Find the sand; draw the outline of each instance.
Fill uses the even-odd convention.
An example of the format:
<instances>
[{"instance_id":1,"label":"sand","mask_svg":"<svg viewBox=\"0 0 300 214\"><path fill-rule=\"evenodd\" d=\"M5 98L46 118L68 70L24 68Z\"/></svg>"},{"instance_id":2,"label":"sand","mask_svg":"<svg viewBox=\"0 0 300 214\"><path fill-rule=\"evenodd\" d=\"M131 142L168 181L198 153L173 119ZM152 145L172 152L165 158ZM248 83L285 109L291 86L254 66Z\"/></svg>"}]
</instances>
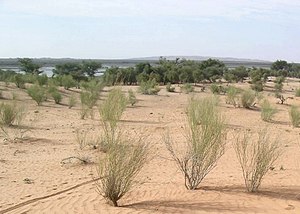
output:
<instances>
[{"instance_id":1,"label":"sand","mask_svg":"<svg viewBox=\"0 0 300 214\"><path fill-rule=\"evenodd\" d=\"M142 182L121 199L119 203L121 207L111 207L98 192L93 179L97 178L96 163L84 164L74 159L61 161L71 156L86 157L97 163L99 152L90 148L80 150L75 138L75 133L77 129L89 131L92 136L101 131L100 119L95 108L95 119L80 120L80 108L79 99L76 106L70 110L66 104L70 95L74 94L79 98L78 90L67 91L60 89L64 96L63 105L56 105L51 99L39 106L27 95L26 91L18 89L12 84L6 87L3 82L0 86L3 91L3 102L12 102L11 97L12 91L18 95L16 102L26 107L26 117L23 122L22 129L27 137L15 142L6 141L1 136L0 143L0 213L136 213L300 213L300 143L299 139L300 129L291 126L288 114L289 105L294 104L300 105L300 98L295 98L293 89L300 86L299 82L293 82L284 85L285 94L294 98L287 101L287 105L276 104L277 100L271 95L273 88L270 82L264 93L266 97L279 110L271 124L261 120L259 108L252 110L234 107L225 103L225 96L220 95L220 109L225 116L229 131L227 138L226 152L219 161L215 169L203 180L198 190L192 191L185 189L183 177L174 162L170 160L170 156L163 143L162 136L168 131L173 138L179 142L184 141L185 115L185 108L192 94L172 93L166 92L164 86L157 96L137 95L139 102L133 107L128 107L124 113L119 124L127 133L146 136L151 146L150 158L137 179ZM283 154L274 166L275 168L267 174L258 193L247 193L245 189L241 171L231 143L235 140L232 134L239 130L250 129L254 131L260 130L267 125L272 136L280 139ZM198 87L194 96L210 96L209 90L201 93ZM20 132L16 129L10 129L11 136L17 136ZM137 90L136 86L121 87L124 92L130 89ZM109 87L101 95L101 99L105 99ZM245 83L236 85L246 89L249 84Z\"/></svg>"}]
</instances>

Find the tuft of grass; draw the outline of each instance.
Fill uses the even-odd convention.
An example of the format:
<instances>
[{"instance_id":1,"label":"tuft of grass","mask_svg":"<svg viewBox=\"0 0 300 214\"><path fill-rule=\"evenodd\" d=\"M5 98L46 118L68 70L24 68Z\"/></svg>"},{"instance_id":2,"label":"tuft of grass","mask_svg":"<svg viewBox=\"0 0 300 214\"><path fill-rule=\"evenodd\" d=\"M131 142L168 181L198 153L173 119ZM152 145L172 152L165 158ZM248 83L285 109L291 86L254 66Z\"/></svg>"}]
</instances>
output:
<instances>
[{"instance_id":1,"label":"tuft of grass","mask_svg":"<svg viewBox=\"0 0 300 214\"><path fill-rule=\"evenodd\" d=\"M235 108L238 104L238 94L240 93L240 89L237 88L232 86L230 86L227 88L226 97L226 103L233 105Z\"/></svg>"},{"instance_id":2,"label":"tuft of grass","mask_svg":"<svg viewBox=\"0 0 300 214\"><path fill-rule=\"evenodd\" d=\"M28 95L39 105L41 105L43 101L45 101L47 98L46 92L45 88L42 87L36 84L33 85L29 88L27 90Z\"/></svg>"},{"instance_id":3,"label":"tuft of grass","mask_svg":"<svg viewBox=\"0 0 300 214\"><path fill-rule=\"evenodd\" d=\"M139 88L139 92L146 95L157 95L160 90L160 89L155 79L151 79L153 80L143 81L141 82Z\"/></svg>"},{"instance_id":4,"label":"tuft of grass","mask_svg":"<svg viewBox=\"0 0 300 214\"><path fill-rule=\"evenodd\" d=\"M300 123L300 112L298 107L296 106L291 106L289 113L292 124L295 127L299 127Z\"/></svg>"},{"instance_id":5,"label":"tuft of grass","mask_svg":"<svg viewBox=\"0 0 300 214\"><path fill-rule=\"evenodd\" d=\"M175 87L170 84L172 83L167 83L166 87L166 91L169 92L175 92Z\"/></svg>"},{"instance_id":6,"label":"tuft of grass","mask_svg":"<svg viewBox=\"0 0 300 214\"><path fill-rule=\"evenodd\" d=\"M137 98L136 98L135 94L132 89L129 89L128 92L128 101L131 106L134 106L137 102Z\"/></svg>"},{"instance_id":7,"label":"tuft of grass","mask_svg":"<svg viewBox=\"0 0 300 214\"><path fill-rule=\"evenodd\" d=\"M72 94L69 98L68 103L69 110L70 109L76 105L76 97L73 95Z\"/></svg>"},{"instance_id":8,"label":"tuft of grass","mask_svg":"<svg viewBox=\"0 0 300 214\"><path fill-rule=\"evenodd\" d=\"M5 126L19 125L21 122L24 116L24 109L21 107L19 107L15 104L17 103L8 104L10 103L2 103L0 106L0 125Z\"/></svg>"},{"instance_id":9,"label":"tuft of grass","mask_svg":"<svg viewBox=\"0 0 300 214\"><path fill-rule=\"evenodd\" d=\"M194 91L194 88L191 83L186 83L180 87L181 91L182 92L188 94Z\"/></svg>"},{"instance_id":10,"label":"tuft of grass","mask_svg":"<svg viewBox=\"0 0 300 214\"><path fill-rule=\"evenodd\" d=\"M251 90L248 90L244 91L241 95L241 105L245 108L249 109L255 104L255 100L256 96L255 92Z\"/></svg>"},{"instance_id":11,"label":"tuft of grass","mask_svg":"<svg viewBox=\"0 0 300 214\"><path fill-rule=\"evenodd\" d=\"M218 159L224 154L226 129L223 117L221 115L216 105L216 99L212 97L197 99L192 99L189 104L187 110L188 125L186 141L184 143L184 152L180 154L175 148L176 143L172 141L172 140L168 134L164 139L165 144L173 159L184 176L185 183L185 187L191 190L195 190L206 176L216 165Z\"/></svg>"},{"instance_id":12,"label":"tuft of grass","mask_svg":"<svg viewBox=\"0 0 300 214\"><path fill-rule=\"evenodd\" d=\"M58 91L55 92L54 93L53 91L52 96L56 104L60 104L62 99L62 96L60 92Z\"/></svg>"},{"instance_id":13,"label":"tuft of grass","mask_svg":"<svg viewBox=\"0 0 300 214\"><path fill-rule=\"evenodd\" d=\"M25 85L26 81L24 77L24 75L20 74L16 74L14 77L14 81L17 87L17 88L24 89L25 89Z\"/></svg>"},{"instance_id":14,"label":"tuft of grass","mask_svg":"<svg viewBox=\"0 0 300 214\"><path fill-rule=\"evenodd\" d=\"M264 99L261 105L261 116L262 120L269 122L273 119L272 118L277 111L276 108L272 107L272 106L268 100L266 99Z\"/></svg>"},{"instance_id":15,"label":"tuft of grass","mask_svg":"<svg viewBox=\"0 0 300 214\"><path fill-rule=\"evenodd\" d=\"M247 191L252 192L256 192L259 188L264 177L268 171L273 165L280 155L279 142L275 140L272 141L269 137L265 128L263 131L259 132L257 138L247 131L238 137L236 142L235 142L234 146L238 160L242 169L243 175L244 180Z\"/></svg>"}]
</instances>

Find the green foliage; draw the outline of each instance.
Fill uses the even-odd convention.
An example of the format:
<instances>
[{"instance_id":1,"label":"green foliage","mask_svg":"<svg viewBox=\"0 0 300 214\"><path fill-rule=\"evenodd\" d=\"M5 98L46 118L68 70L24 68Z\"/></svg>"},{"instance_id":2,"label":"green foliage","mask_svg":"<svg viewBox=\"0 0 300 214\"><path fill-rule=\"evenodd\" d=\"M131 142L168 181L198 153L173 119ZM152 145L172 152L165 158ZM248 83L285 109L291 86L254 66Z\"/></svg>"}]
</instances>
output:
<instances>
[{"instance_id":1,"label":"green foliage","mask_svg":"<svg viewBox=\"0 0 300 214\"><path fill-rule=\"evenodd\" d=\"M189 83L186 83L184 84L180 87L181 91L182 92L188 94L189 94L189 93L194 91L194 89L193 85Z\"/></svg>"},{"instance_id":2,"label":"green foliage","mask_svg":"<svg viewBox=\"0 0 300 214\"><path fill-rule=\"evenodd\" d=\"M175 87L170 84L172 83L167 83L166 87L166 91L171 92L175 92Z\"/></svg>"},{"instance_id":3,"label":"green foliage","mask_svg":"<svg viewBox=\"0 0 300 214\"><path fill-rule=\"evenodd\" d=\"M139 92L143 94L150 95L157 95L160 90L160 89L155 79L151 79L153 80L149 80L145 82L141 82L139 88Z\"/></svg>"},{"instance_id":4,"label":"green foliage","mask_svg":"<svg viewBox=\"0 0 300 214\"><path fill-rule=\"evenodd\" d=\"M226 94L226 103L233 105L235 108L238 104L238 94L239 94L241 90L235 87L231 86L230 85L227 89Z\"/></svg>"},{"instance_id":5,"label":"green foliage","mask_svg":"<svg viewBox=\"0 0 300 214\"><path fill-rule=\"evenodd\" d=\"M76 97L73 95L72 94L69 98L68 103L69 109L70 109L76 105Z\"/></svg>"},{"instance_id":6,"label":"green foliage","mask_svg":"<svg viewBox=\"0 0 300 214\"><path fill-rule=\"evenodd\" d=\"M61 83L64 88L68 90L69 88L74 87L78 84L76 82L71 75L63 75L61 78Z\"/></svg>"},{"instance_id":7,"label":"green foliage","mask_svg":"<svg viewBox=\"0 0 300 214\"><path fill-rule=\"evenodd\" d=\"M132 106L136 104L137 102L137 100L135 94L132 89L129 89L128 92L128 101L131 105Z\"/></svg>"},{"instance_id":8,"label":"green foliage","mask_svg":"<svg viewBox=\"0 0 300 214\"><path fill-rule=\"evenodd\" d=\"M39 105L41 105L43 101L45 101L47 98L47 96L45 88L42 87L36 84L33 85L29 88L27 90L28 95Z\"/></svg>"},{"instance_id":9,"label":"green foliage","mask_svg":"<svg viewBox=\"0 0 300 214\"><path fill-rule=\"evenodd\" d=\"M39 70L41 66L37 64L34 63L32 59L28 58L22 58L17 61L19 62L21 69L21 71L24 71L25 73L36 74L40 74L42 71Z\"/></svg>"},{"instance_id":10,"label":"green foliage","mask_svg":"<svg viewBox=\"0 0 300 214\"><path fill-rule=\"evenodd\" d=\"M51 94L56 104L60 104L62 99L62 96L60 92L58 91L56 91Z\"/></svg>"},{"instance_id":11,"label":"green foliage","mask_svg":"<svg viewBox=\"0 0 300 214\"><path fill-rule=\"evenodd\" d=\"M36 75L36 79L37 83L41 86L47 85L48 81L48 78L46 74L42 74L44 75Z\"/></svg>"},{"instance_id":12,"label":"green foliage","mask_svg":"<svg viewBox=\"0 0 300 214\"><path fill-rule=\"evenodd\" d=\"M80 94L81 104L84 106L89 107L87 108L92 109L95 105L98 99L98 94L96 93L92 93L87 91L85 92L81 92Z\"/></svg>"},{"instance_id":13,"label":"green foliage","mask_svg":"<svg viewBox=\"0 0 300 214\"><path fill-rule=\"evenodd\" d=\"M24 75L20 74L16 74L14 77L14 81L17 87L21 89L25 89L25 85L26 81L25 80Z\"/></svg>"},{"instance_id":14,"label":"green foliage","mask_svg":"<svg viewBox=\"0 0 300 214\"><path fill-rule=\"evenodd\" d=\"M291 106L289 113L292 124L295 127L299 127L300 123L300 112L298 107L296 106Z\"/></svg>"},{"instance_id":15,"label":"green foliage","mask_svg":"<svg viewBox=\"0 0 300 214\"><path fill-rule=\"evenodd\" d=\"M262 130L264 131L259 132L258 137L254 136L248 132L244 132L244 134L238 138L234 146L239 162L243 172L243 176L245 184L247 191L252 192L256 192L259 188L264 177L269 170L273 165L280 155L279 142L275 140L272 141L269 137L266 130Z\"/></svg>"},{"instance_id":16,"label":"green foliage","mask_svg":"<svg viewBox=\"0 0 300 214\"><path fill-rule=\"evenodd\" d=\"M248 78L248 72L249 72L247 68L243 66L240 66L234 69L227 70L224 74L224 78L229 82L243 82L243 81L247 76Z\"/></svg>"},{"instance_id":17,"label":"green foliage","mask_svg":"<svg viewBox=\"0 0 300 214\"><path fill-rule=\"evenodd\" d=\"M19 125L24 115L24 109L20 107L17 106L16 103L8 104L2 103L0 106L0 125L3 126L8 126L15 125L13 124Z\"/></svg>"},{"instance_id":18,"label":"green foliage","mask_svg":"<svg viewBox=\"0 0 300 214\"><path fill-rule=\"evenodd\" d=\"M225 146L226 127L223 119L216 105L217 102L215 98L207 97L208 98L196 99L192 99L189 104L187 110L188 126L184 150L183 152L181 147L179 151L175 150L176 143L171 140L168 135L164 140L164 141L175 162L183 174L185 179L185 185L187 189L195 190L206 176L216 165L218 159L224 154Z\"/></svg>"},{"instance_id":19,"label":"green foliage","mask_svg":"<svg viewBox=\"0 0 300 214\"><path fill-rule=\"evenodd\" d=\"M247 90L243 92L242 91L241 98L241 103L242 107L250 109L248 108L250 108L254 105L256 96L255 92L251 90Z\"/></svg>"},{"instance_id":20,"label":"green foliage","mask_svg":"<svg viewBox=\"0 0 300 214\"><path fill-rule=\"evenodd\" d=\"M81 67L82 73L83 73L91 77L94 77L95 73L96 75L97 70L101 68L102 66L102 64L98 62L94 61L84 61L81 63Z\"/></svg>"},{"instance_id":21,"label":"green foliage","mask_svg":"<svg viewBox=\"0 0 300 214\"><path fill-rule=\"evenodd\" d=\"M278 92L282 92L283 84L283 83L285 79L286 78L282 76L278 76L277 78L276 76L275 85L275 92L280 93Z\"/></svg>"},{"instance_id":22,"label":"green foliage","mask_svg":"<svg viewBox=\"0 0 300 214\"><path fill-rule=\"evenodd\" d=\"M295 94L296 97L300 97L300 88L297 88Z\"/></svg>"},{"instance_id":23,"label":"green foliage","mask_svg":"<svg viewBox=\"0 0 300 214\"><path fill-rule=\"evenodd\" d=\"M267 121L267 122L271 121L273 116L277 111L274 107L272 107L269 101L265 99L264 99L261 105L261 116L262 120Z\"/></svg>"},{"instance_id":24,"label":"green foliage","mask_svg":"<svg viewBox=\"0 0 300 214\"><path fill-rule=\"evenodd\" d=\"M221 85L218 85L214 83L210 85L210 90L211 90L213 94L217 94L226 93L226 89Z\"/></svg>"}]
</instances>

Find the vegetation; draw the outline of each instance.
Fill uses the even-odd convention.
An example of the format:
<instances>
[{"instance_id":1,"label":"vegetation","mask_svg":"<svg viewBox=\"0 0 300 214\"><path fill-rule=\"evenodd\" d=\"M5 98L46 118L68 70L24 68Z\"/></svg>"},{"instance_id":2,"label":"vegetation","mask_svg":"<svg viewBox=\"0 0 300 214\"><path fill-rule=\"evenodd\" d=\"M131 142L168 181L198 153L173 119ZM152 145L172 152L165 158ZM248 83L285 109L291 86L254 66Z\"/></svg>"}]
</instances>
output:
<instances>
[{"instance_id":1,"label":"vegetation","mask_svg":"<svg viewBox=\"0 0 300 214\"><path fill-rule=\"evenodd\" d=\"M296 97L300 97L300 88L297 88L295 94Z\"/></svg>"},{"instance_id":2,"label":"vegetation","mask_svg":"<svg viewBox=\"0 0 300 214\"><path fill-rule=\"evenodd\" d=\"M16 74L14 77L14 81L17 87L21 89L25 89L25 84L26 82L24 78L24 75L20 74Z\"/></svg>"},{"instance_id":3,"label":"vegetation","mask_svg":"<svg viewBox=\"0 0 300 214\"><path fill-rule=\"evenodd\" d=\"M173 87L171 83L167 83L166 87L166 91L169 92L175 92L175 88L174 85Z\"/></svg>"},{"instance_id":4,"label":"vegetation","mask_svg":"<svg viewBox=\"0 0 300 214\"><path fill-rule=\"evenodd\" d=\"M269 101L265 99L264 99L261 105L261 116L262 120L269 122L271 121L273 116L277 111L274 107L272 107Z\"/></svg>"},{"instance_id":5,"label":"vegetation","mask_svg":"<svg viewBox=\"0 0 300 214\"><path fill-rule=\"evenodd\" d=\"M192 84L188 83L186 83L180 87L181 91L182 92L188 94L189 94L189 93L194 91L194 86L193 88Z\"/></svg>"},{"instance_id":6,"label":"vegetation","mask_svg":"<svg viewBox=\"0 0 300 214\"><path fill-rule=\"evenodd\" d=\"M73 95L72 94L69 98L68 104L69 108L70 109L76 105L76 97Z\"/></svg>"},{"instance_id":7,"label":"vegetation","mask_svg":"<svg viewBox=\"0 0 300 214\"><path fill-rule=\"evenodd\" d=\"M140 83L139 91L143 94L148 95L157 95L160 90L160 89L155 79L151 79L153 80L149 80L145 82L144 81Z\"/></svg>"},{"instance_id":8,"label":"vegetation","mask_svg":"<svg viewBox=\"0 0 300 214\"><path fill-rule=\"evenodd\" d=\"M233 105L235 107L237 107L239 105L238 102L238 94L240 93L240 89L237 88L232 86L230 86L227 88L226 95L226 103Z\"/></svg>"},{"instance_id":9,"label":"vegetation","mask_svg":"<svg viewBox=\"0 0 300 214\"><path fill-rule=\"evenodd\" d=\"M18 60L21 70L21 71L25 71L23 72L33 74L38 74L43 73L41 72L43 71L39 70L41 66L33 62L33 60L29 58L22 58Z\"/></svg>"},{"instance_id":10,"label":"vegetation","mask_svg":"<svg viewBox=\"0 0 300 214\"><path fill-rule=\"evenodd\" d=\"M19 125L22 120L24 116L24 110L22 107L18 107L16 103L11 103L13 104L7 103L8 104L2 103L0 106L0 125L2 126L6 126Z\"/></svg>"},{"instance_id":11,"label":"vegetation","mask_svg":"<svg viewBox=\"0 0 300 214\"><path fill-rule=\"evenodd\" d=\"M217 108L215 98L203 98L198 100L192 99L189 104L187 110L188 125L187 136L184 146L185 151L180 155L178 151L175 150L175 143L171 140L170 136L166 136L164 140L165 144L173 159L177 164L184 176L185 182L185 186L187 189L194 190L198 187L201 182L205 177L216 165L217 160L224 154L225 140L225 124L223 119Z\"/></svg>"},{"instance_id":12,"label":"vegetation","mask_svg":"<svg viewBox=\"0 0 300 214\"><path fill-rule=\"evenodd\" d=\"M135 94L132 89L129 89L128 92L128 101L131 106L134 106L137 102L137 98L136 98Z\"/></svg>"},{"instance_id":13,"label":"vegetation","mask_svg":"<svg viewBox=\"0 0 300 214\"><path fill-rule=\"evenodd\" d=\"M45 101L47 98L46 92L45 88L42 87L36 84L33 85L29 88L27 90L28 95L39 105L41 105L43 101Z\"/></svg>"},{"instance_id":14,"label":"vegetation","mask_svg":"<svg viewBox=\"0 0 300 214\"><path fill-rule=\"evenodd\" d=\"M241 103L242 107L249 109L250 108L254 105L256 96L254 92L255 91L249 90L244 90L246 91L242 92L241 97Z\"/></svg>"},{"instance_id":15,"label":"vegetation","mask_svg":"<svg viewBox=\"0 0 300 214\"><path fill-rule=\"evenodd\" d=\"M252 192L256 192L259 188L264 177L268 171L273 165L275 161L276 161L280 154L279 145L279 141L272 141L269 137L266 130L262 130L264 131L259 132L256 138L248 132L244 132L244 134L238 138L234 145L235 150L241 167L242 168L243 176L245 184L247 191Z\"/></svg>"},{"instance_id":16,"label":"vegetation","mask_svg":"<svg viewBox=\"0 0 300 214\"><path fill-rule=\"evenodd\" d=\"M292 124L295 127L299 127L300 123L300 112L298 108L299 107L293 106L291 106L289 113Z\"/></svg>"}]
</instances>

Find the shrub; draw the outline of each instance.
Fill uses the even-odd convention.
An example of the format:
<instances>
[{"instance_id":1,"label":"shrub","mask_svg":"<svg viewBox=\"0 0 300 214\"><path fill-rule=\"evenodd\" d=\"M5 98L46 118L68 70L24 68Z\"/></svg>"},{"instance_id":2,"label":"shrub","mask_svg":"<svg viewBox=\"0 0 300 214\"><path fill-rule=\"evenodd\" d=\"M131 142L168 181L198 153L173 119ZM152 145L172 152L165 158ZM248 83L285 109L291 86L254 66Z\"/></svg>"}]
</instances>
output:
<instances>
[{"instance_id":1,"label":"shrub","mask_svg":"<svg viewBox=\"0 0 300 214\"><path fill-rule=\"evenodd\" d=\"M18 125L19 125L24 116L24 112L23 108L19 107L17 107L15 103L11 104L6 104L2 103L0 106L0 125L10 126L15 124Z\"/></svg>"},{"instance_id":2,"label":"shrub","mask_svg":"<svg viewBox=\"0 0 300 214\"><path fill-rule=\"evenodd\" d=\"M48 78L46 74L42 74L44 75L35 75L36 81L40 86L47 85L48 81Z\"/></svg>"},{"instance_id":3,"label":"shrub","mask_svg":"<svg viewBox=\"0 0 300 214\"><path fill-rule=\"evenodd\" d=\"M220 86L219 86L216 84L211 84L210 87L211 92L214 94L220 94L221 93Z\"/></svg>"},{"instance_id":4,"label":"shrub","mask_svg":"<svg viewBox=\"0 0 300 214\"><path fill-rule=\"evenodd\" d=\"M68 104L69 108L70 109L76 105L76 97L73 95L72 94L69 98Z\"/></svg>"},{"instance_id":5,"label":"shrub","mask_svg":"<svg viewBox=\"0 0 300 214\"><path fill-rule=\"evenodd\" d=\"M296 89L295 95L296 97L300 97L300 88Z\"/></svg>"},{"instance_id":6,"label":"shrub","mask_svg":"<svg viewBox=\"0 0 300 214\"><path fill-rule=\"evenodd\" d=\"M208 173L215 167L218 159L224 154L225 144L225 137L226 129L224 121L216 105L216 100L213 98L203 98L198 100L192 99L189 104L187 110L188 126L184 150L181 156L175 148L175 144L168 135L164 139L166 146L172 157L177 164L184 176L186 189L195 190Z\"/></svg>"},{"instance_id":7,"label":"shrub","mask_svg":"<svg viewBox=\"0 0 300 214\"><path fill-rule=\"evenodd\" d=\"M118 201L129 191L130 191L134 184L134 180L146 162L147 158L148 152L147 144L141 142L137 142L133 145L129 145L127 141L123 140L123 137L119 137L117 141L113 142L106 154L104 158L99 160L99 163L97 168L98 176L100 177L100 181L96 183L98 191L103 197L113 204L113 206L118 206Z\"/></svg>"},{"instance_id":8,"label":"shrub","mask_svg":"<svg viewBox=\"0 0 300 214\"><path fill-rule=\"evenodd\" d=\"M51 92L53 93L51 94L56 104L60 104L62 99L62 96L60 92L56 91L55 92Z\"/></svg>"},{"instance_id":9,"label":"shrub","mask_svg":"<svg viewBox=\"0 0 300 214\"><path fill-rule=\"evenodd\" d=\"M133 89L129 89L128 92L128 101L131 105L132 106L136 104L137 102L137 100L135 94L132 90Z\"/></svg>"},{"instance_id":10,"label":"shrub","mask_svg":"<svg viewBox=\"0 0 300 214\"><path fill-rule=\"evenodd\" d=\"M255 81L257 82L253 82L251 86L251 90L252 89L255 91L259 92L263 91L263 86L264 88L263 83L262 81Z\"/></svg>"},{"instance_id":11,"label":"shrub","mask_svg":"<svg viewBox=\"0 0 300 214\"><path fill-rule=\"evenodd\" d=\"M266 130L264 130L258 133L258 137L253 137L253 135L248 132L244 132L244 134L238 138L234 145L235 151L241 167L242 168L243 176L246 188L250 192L254 192L258 190L264 177L268 171L273 165L275 161L276 161L280 154L278 141L272 141L269 137Z\"/></svg>"},{"instance_id":12,"label":"shrub","mask_svg":"<svg viewBox=\"0 0 300 214\"><path fill-rule=\"evenodd\" d=\"M175 87L170 84L172 83L167 83L166 87L166 91L171 92L175 92Z\"/></svg>"},{"instance_id":13,"label":"shrub","mask_svg":"<svg viewBox=\"0 0 300 214\"><path fill-rule=\"evenodd\" d=\"M291 106L289 113L292 124L294 127L298 127L300 124L300 113L299 109L295 106Z\"/></svg>"},{"instance_id":14,"label":"shrub","mask_svg":"<svg viewBox=\"0 0 300 214\"><path fill-rule=\"evenodd\" d=\"M160 90L160 89L155 79L151 79L153 80L143 81L141 82L139 88L140 93L147 95L157 95Z\"/></svg>"},{"instance_id":15,"label":"shrub","mask_svg":"<svg viewBox=\"0 0 300 214\"><path fill-rule=\"evenodd\" d=\"M254 104L256 95L255 94L252 90L247 90L243 92L241 96L241 103L244 108L251 108Z\"/></svg>"},{"instance_id":16,"label":"shrub","mask_svg":"<svg viewBox=\"0 0 300 214\"><path fill-rule=\"evenodd\" d=\"M104 83L99 81L93 80L86 82L82 82L81 85L81 87L85 89L87 91L92 92L90 93L95 93L99 94L99 93L104 87Z\"/></svg>"},{"instance_id":17,"label":"shrub","mask_svg":"<svg viewBox=\"0 0 300 214\"><path fill-rule=\"evenodd\" d=\"M68 90L69 88L74 87L77 85L76 82L71 75L63 75L61 78L61 83L64 88Z\"/></svg>"},{"instance_id":18,"label":"shrub","mask_svg":"<svg viewBox=\"0 0 300 214\"><path fill-rule=\"evenodd\" d=\"M99 113L103 123L105 138L108 142L113 141L114 141L116 127L117 123L120 119L126 107L126 105L127 101L125 96L121 90L119 89L112 89L109 93L107 99L103 102L101 104L99 108Z\"/></svg>"},{"instance_id":19,"label":"shrub","mask_svg":"<svg viewBox=\"0 0 300 214\"><path fill-rule=\"evenodd\" d=\"M96 93L92 93L87 91L85 92L81 92L80 95L81 105L82 103L81 119L84 119L87 114L90 113L91 118L93 118L93 108L95 105L98 99L98 94Z\"/></svg>"},{"instance_id":20,"label":"shrub","mask_svg":"<svg viewBox=\"0 0 300 214\"><path fill-rule=\"evenodd\" d=\"M276 76L275 85L275 91L278 92L282 92L283 84L283 83L285 79L286 78L282 76L278 76L277 78Z\"/></svg>"},{"instance_id":21,"label":"shrub","mask_svg":"<svg viewBox=\"0 0 300 214\"><path fill-rule=\"evenodd\" d=\"M268 100L264 99L261 105L261 116L262 120L270 122L272 118L275 113L277 112L275 108L273 108Z\"/></svg>"},{"instance_id":22,"label":"shrub","mask_svg":"<svg viewBox=\"0 0 300 214\"><path fill-rule=\"evenodd\" d=\"M47 99L46 92L45 88L42 87L38 85L35 84L33 85L29 88L27 90L28 94L33 100L37 102L38 105L41 105L43 101L45 101Z\"/></svg>"},{"instance_id":23,"label":"shrub","mask_svg":"<svg viewBox=\"0 0 300 214\"><path fill-rule=\"evenodd\" d=\"M194 86L193 88L192 84L188 83L186 83L180 87L181 91L182 92L188 94L189 94L189 93L194 91Z\"/></svg>"},{"instance_id":24,"label":"shrub","mask_svg":"<svg viewBox=\"0 0 300 214\"><path fill-rule=\"evenodd\" d=\"M241 91L237 88L232 86L230 86L227 88L226 97L226 103L233 105L235 108L238 104L238 93Z\"/></svg>"},{"instance_id":25,"label":"shrub","mask_svg":"<svg viewBox=\"0 0 300 214\"><path fill-rule=\"evenodd\" d=\"M14 81L18 89L19 88L23 89L25 88L25 84L26 82L24 76L25 75L20 74L16 74L14 77Z\"/></svg>"}]
</instances>

